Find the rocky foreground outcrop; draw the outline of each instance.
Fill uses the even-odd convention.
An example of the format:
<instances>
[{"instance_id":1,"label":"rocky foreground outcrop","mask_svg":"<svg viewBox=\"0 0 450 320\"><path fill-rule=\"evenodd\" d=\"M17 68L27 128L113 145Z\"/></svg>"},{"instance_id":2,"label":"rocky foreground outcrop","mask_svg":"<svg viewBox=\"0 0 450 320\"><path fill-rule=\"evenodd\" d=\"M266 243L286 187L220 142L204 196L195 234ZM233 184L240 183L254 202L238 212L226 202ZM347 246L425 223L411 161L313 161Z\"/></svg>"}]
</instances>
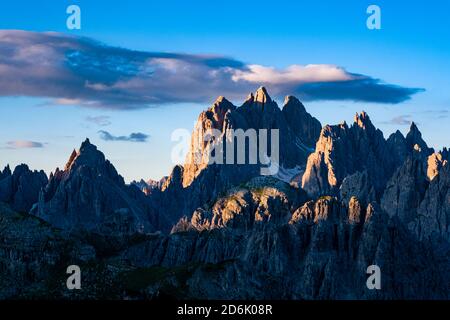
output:
<instances>
[{"instance_id":1,"label":"rocky foreground outcrop","mask_svg":"<svg viewBox=\"0 0 450 320\"><path fill-rule=\"evenodd\" d=\"M450 299L448 284L449 279L450 247L432 242L422 242L396 216L391 217L375 203L364 206L354 197L346 205L333 197L324 197L303 204L291 214L282 214L289 211L281 201L278 219L255 219L259 214L262 197L255 201L255 190L247 195L244 188L214 204L211 212L206 210L195 213L190 222L183 218L170 236L159 236L133 246L123 252L122 258L132 265L139 267L132 275L154 274L150 281L142 281L133 291L137 297L151 297L171 293L178 297L209 299L243 299L248 298L269 299ZM382 271L382 290L369 290L366 285L366 268L371 265L378 265ZM286 194L280 190L275 199L282 199Z\"/></svg>"}]
</instances>

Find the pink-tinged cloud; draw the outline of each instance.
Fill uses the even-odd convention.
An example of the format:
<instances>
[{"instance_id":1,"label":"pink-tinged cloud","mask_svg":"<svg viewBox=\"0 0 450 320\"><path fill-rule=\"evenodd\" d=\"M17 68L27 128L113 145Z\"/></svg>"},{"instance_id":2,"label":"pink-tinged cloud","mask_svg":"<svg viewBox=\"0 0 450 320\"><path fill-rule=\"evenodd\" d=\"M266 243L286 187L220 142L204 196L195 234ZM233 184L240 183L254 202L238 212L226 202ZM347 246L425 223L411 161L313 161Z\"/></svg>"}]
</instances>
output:
<instances>
[{"instance_id":1,"label":"pink-tinged cloud","mask_svg":"<svg viewBox=\"0 0 450 320\"><path fill-rule=\"evenodd\" d=\"M221 56L135 51L106 45L88 38L70 36L59 33L43 33L14 30L0 30L0 96L25 96L50 98L52 104L69 105L79 105L92 108L123 109L144 108L168 103L187 102L207 102L219 95L223 95L230 99L241 99L260 85L268 87L272 95L281 97L287 94L293 94L304 100L349 100L382 103L401 103L424 89L402 87L398 85L388 84L369 76L349 72L341 67L327 64L304 65L296 64L283 69L244 63L238 60Z\"/></svg>"},{"instance_id":2,"label":"pink-tinged cloud","mask_svg":"<svg viewBox=\"0 0 450 320\"><path fill-rule=\"evenodd\" d=\"M284 69L278 69L271 67L267 67L259 65L249 65L247 70L236 70L231 78L235 81L243 80L257 84L262 83L276 85L284 85L290 83L302 84L302 83L325 82L344 81L348 81L357 79L357 76L348 73L342 68L332 65L325 65L311 64L306 66L298 65L292 65Z\"/></svg>"},{"instance_id":3,"label":"pink-tinged cloud","mask_svg":"<svg viewBox=\"0 0 450 320\"><path fill-rule=\"evenodd\" d=\"M18 149L37 148L43 148L44 146L44 144L40 142L31 141L25 140L16 140L12 141L8 141L6 144L8 149Z\"/></svg>"}]
</instances>

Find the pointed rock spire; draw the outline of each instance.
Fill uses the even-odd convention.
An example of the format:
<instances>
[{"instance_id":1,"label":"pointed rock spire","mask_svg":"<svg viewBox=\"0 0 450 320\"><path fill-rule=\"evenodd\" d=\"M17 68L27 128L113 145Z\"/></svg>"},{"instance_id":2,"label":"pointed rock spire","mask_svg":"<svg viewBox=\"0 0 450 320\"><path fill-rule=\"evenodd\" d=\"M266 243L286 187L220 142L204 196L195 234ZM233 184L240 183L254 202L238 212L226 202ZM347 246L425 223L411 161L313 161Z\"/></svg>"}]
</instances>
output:
<instances>
[{"instance_id":1,"label":"pointed rock spire","mask_svg":"<svg viewBox=\"0 0 450 320\"><path fill-rule=\"evenodd\" d=\"M359 115L357 112L354 118L354 121L356 125L364 129L368 128L369 126L373 126L370 119L368 115L365 111L362 111Z\"/></svg>"},{"instance_id":2,"label":"pointed rock spire","mask_svg":"<svg viewBox=\"0 0 450 320\"><path fill-rule=\"evenodd\" d=\"M9 165L10 164L6 165L3 171L4 172L0 171L0 180L6 177L11 175L12 173Z\"/></svg>"},{"instance_id":3,"label":"pointed rock spire","mask_svg":"<svg viewBox=\"0 0 450 320\"><path fill-rule=\"evenodd\" d=\"M418 146L421 152L423 152L427 156L434 152L433 148L428 148L428 147L425 141L423 140L422 135L416 124L412 121L410 128L410 129L406 137L406 140L408 148L411 151L415 149L417 150L416 145Z\"/></svg>"},{"instance_id":4,"label":"pointed rock spire","mask_svg":"<svg viewBox=\"0 0 450 320\"><path fill-rule=\"evenodd\" d=\"M417 126L414 121L412 121L410 127L410 132L417 132L421 133L420 132Z\"/></svg>"},{"instance_id":5,"label":"pointed rock spire","mask_svg":"<svg viewBox=\"0 0 450 320\"><path fill-rule=\"evenodd\" d=\"M217 121L219 118L223 120L223 118L226 112L231 109L231 110L235 109L235 106L223 96L219 96L208 110L209 111L213 113L213 116Z\"/></svg>"},{"instance_id":6,"label":"pointed rock spire","mask_svg":"<svg viewBox=\"0 0 450 320\"><path fill-rule=\"evenodd\" d=\"M80 153L90 150L97 150L97 147L90 142L89 138L86 138L84 142L81 144L80 149Z\"/></svg>"},{"instance_id":7,"label":"pointed rock spire","mask_svg":"<svg viewBox=\"0 0 450 320\"><path fill-rule=\"evenodd\" d=\"M256 91L254 101L257 102L264 104L272 102L272 100L267 91L265 87L262 86Z\"/></svg>"},{"instance_id":8,"label":"pointed rock spire","mask_svg":"<svg viewBox=\"0 0 450 320\"><path fill-rule=\"evenodd\" d=\"M408 149L406 140L402 133L398 130L397 131L391 134L387 140L387 145L388 143L389 150L393 155L395 159L397 164L399 165L404 162L408 154Z\"/></svg>"},{"instance_id":9,"label":"pointed rock spire","mask_svg":"<svg viewBox=\"0 0 450 320\"><path fill-rule=\"evenodd\" d=\"M304 106L296 97L292 96L286 96L282 110L283 115L291 130L295 133L297 137L299 142L305 145L309 148L314 148L315 144L319 138L322 126L320 122L315 118L310 115L306 110Z\"/></svg>"},{"instance_id":10,"label":"pointed rock spire","mask_svg":"<svg viewBox=\"0 0 450 320\"><path fill-rule=\"evenodd\" d=\"M65 166L64 170L66 170L70 169L71 166L78 154L76 150L74 149L71 154L68 161Z\"/></svg>"},{"instance_id":11,"label":"pointed rock spire","mask_svg":"<svg viewBox=\"0 0 450 320\"><path fill-rule=\"evenodd\" d=\"M85 165L92 167L97 167L101 166L106 163L106 158L102 152L98 150L96 146L92 144L87 137L82 143L78 151L74 150L72 152L67 163L64 168L64 171L71 170L80 166Z\"/></svg>"},{"instance_id":12,"label":"pointed rock spire","mask_svg":"<svg viewBox=\"0 0 450 320\"><path fill-rule=\"evenodd\" d=\"M254 95L251 91L245 100L244 103L244 104L249 103L253 103L254 101Z\"/></svg>"},{"instance_id":13,"label":"pointed rock spire","mask_svg":"<svg viewBox=\"0 0 450 320\"><path fill-rule=\"evenodd\" d=\"M286 108L295 108L302 112L306 112L306 110L304 106L300 100L293 96L286 96L284 100L283 109L283 110Z\"/></svg>"}]
</instances>

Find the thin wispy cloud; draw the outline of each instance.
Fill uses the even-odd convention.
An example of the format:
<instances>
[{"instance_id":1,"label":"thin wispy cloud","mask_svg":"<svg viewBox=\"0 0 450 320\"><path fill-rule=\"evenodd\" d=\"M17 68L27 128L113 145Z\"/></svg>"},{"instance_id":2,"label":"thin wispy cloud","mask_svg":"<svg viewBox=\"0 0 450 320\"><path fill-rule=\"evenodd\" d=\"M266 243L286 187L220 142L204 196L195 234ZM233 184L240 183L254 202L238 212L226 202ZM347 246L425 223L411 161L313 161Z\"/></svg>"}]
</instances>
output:
<instances>
[{"instance_id":1,"label":"thin wispy cloud","mask_svg":"<svg viewBox=\"0 0 450 320\"><path fill-rule=\"evenodd\" d=\"M387 121L382 122L383 124L400 125L410 125L412 121L412 119L411 115L399 115ZM417 122L414 123L418 124Z\"/></svg>"},{"instance_id":2,"label":"thin wispy cloud","mask_svg":"<svg viewBox=\"0 0 450 320\"><path fill-rule=\"evenodd\" d=\"M105 141L113 141L134 142L145 142L149 139L149 135L142 133L139 132L135 133L131 133L130 135L126 136L117 136L113 135L107 131L102 130L98 131L100 138Z\"/></svg>"},{"instance_id":3,"label":"thin wispy cloud","mask_svg":"<svg viewBox=\"0 0 450 320\"><path fill-rule=\"evenodd\" d=\"M87 116L85 119L87 122L95 124L99 126L107 126L111 124L110 117L108 116Z\"/></svg>"},{"instance_id":4,"label":"thin wispy cloud","mask_svg":"<svg viewBox=\"0 0 450 320\"><path fill-rule=\"evenodd\" d=\"M427 110L422 112L425 113L428 115L430 115L437 119L443 119L448 118L449 114L450 113L448 109L440 109L436 110Z\"/></svg>"},{"instance_id":5,"label":"thin wispy cloud","mask_svg":"<svg viewBox=\"0 0 450 320\"><path fill-rule=\"evenodd\" d=\"M409 99L415 94L424 90L419 88L409 88L387 83L369 76L350 72L338 66L326 64L303 65L295 64L283 69L246 63L229 57L207 55L136 51L107 45L88 38L70 36L59 33L43 33L13 30L1 30L0 35L0 96L29 96L50 98L52 104L67 105L79 105L92 108L117 109L133 109L178 102L208 102L216 96L224 95L230 99L241 99L260 85L266 85L273 96L283 96L287 94L294 94L305 100L345 100L395 104Z\"/></svg>"},{"instance_id":6,"label":"thin wispy cloud","mask_svg":"<svg viewBox=\"0 0 450 320\"><path fill-rule=\"evenodd\" d=\"M44 143L34 141L22 140L15 140L11 141L8 141L6 144L6 148L9 149L19 149L38 148L42 148L44 147Z\"/></svg>"}]
</instances>

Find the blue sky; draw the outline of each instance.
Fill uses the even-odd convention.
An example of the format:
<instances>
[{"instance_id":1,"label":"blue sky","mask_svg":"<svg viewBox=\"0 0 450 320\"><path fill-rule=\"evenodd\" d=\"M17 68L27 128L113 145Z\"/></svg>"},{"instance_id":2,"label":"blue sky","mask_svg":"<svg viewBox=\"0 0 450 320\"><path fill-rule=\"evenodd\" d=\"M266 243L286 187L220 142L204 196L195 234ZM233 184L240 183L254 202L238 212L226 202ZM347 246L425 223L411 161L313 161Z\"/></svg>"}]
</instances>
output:
<instances>
[{"instance_id":1,"label":"blue sky","mask_svg":"<svg viewBox=\"0 0 450 320\"><path fill-rule=\"evenodd\" d=\"M390 84L404 88L422 88L426 91L408 95L411 99L395 104L376 101L352 101L353 94L344 100L326 101L314 98L305 102L306 108L323 123L351 122L355 112L363 110L368 112L376 126L383 130L386 137L398 128L406 134L410 120L416 121L427 142L438 150L449 145L450 79L450 30L447 16L450 11L450 2L443 0L434 1L432 6L425 2L372 0L338 1L230 1L219 3L212 1L129 1L118 3L111 1L45 1L35 2L19 0L2 4L0 12L0 29L14 29L40 32L51 31L78 37L87 37L103 43L112 48L118 47L131 50L124 53L128 58L130 51L183 54L180 61L202 58L196 65L200 74L206 65L224 63L204 59L205 55L230 58L225 63L263 66L281 70L293 65L334 65L346 71L342 76L363 75L377 88L383 88L382 84ZM146 106L130 107L129 97L117 96L115 91L92 106L85 101L66 103L59 98L72 97L77 91L66 92L59 87L46 88L43 92L48 96L35 94L41 87L2 91L0 99L0 166L25 162L35 169L43 169L49 172L64 165L73 148L77 148L84 138L89 137L108 157L127 181L142 178L159 178L169 173L173 164L170 156L173 145L170 136L173 130L179 128L191 129L200 111L208 107L220 93L229 96L238 105L247 95L226 82L222 86L206 88L205 97L193 96L178 83L166 82L164 89L157 97L161 103L145 100ZM67 30L65 9L71 4L80 5L82 26L81 30ZM382 30L368 30L366 26L366 9L372 3L381 7ZM130 134L139 132L150 136L142 142L124 141ZM280 105L284 85L268 86L269 93L274 92ZM101 140L100 130L122 137L121 141ZM11 141L32 141L41 143L40 148L25 144L13 145ZM131 91L145 99L146 78L140 84L140 91ZM248 91L255 90L258 86L256 82L244 87ZM83 92L85 99L92 99L91 92ZM33 41L47 41L35 35ZM112 99L121 102L113 107ZM86 71L77 65L77 72ZM175 97L182 97L181 101L174 101ZM156 90L151 83L149 91Z\"/></svg>"}]
</instances>

